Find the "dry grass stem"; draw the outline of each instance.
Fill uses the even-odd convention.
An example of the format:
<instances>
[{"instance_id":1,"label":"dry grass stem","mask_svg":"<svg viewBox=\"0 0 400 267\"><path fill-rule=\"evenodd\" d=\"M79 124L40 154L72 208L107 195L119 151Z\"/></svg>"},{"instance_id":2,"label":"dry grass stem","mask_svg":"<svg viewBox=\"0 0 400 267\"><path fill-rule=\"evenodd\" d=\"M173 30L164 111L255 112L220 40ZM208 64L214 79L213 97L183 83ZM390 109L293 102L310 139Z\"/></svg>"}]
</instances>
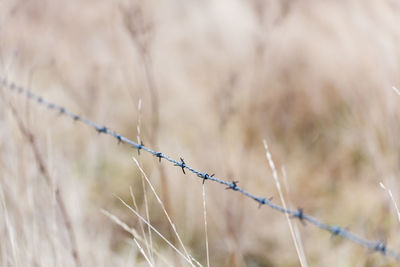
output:
<instances>
[{"instance_id":1,"label":"dry grass stem","mask_svg":"<svg viewBox=\"0 0 400 267\"><path fill-rule=\"evenodd\" d=\"M147 256L143 249L134 237L133 239L135 243L139 249L140 252L143 256L149 265L149 266L153 267L155 265L152 262L154 261L150 261L150 260Z\"/></svg>"},{"instance_id":2,"label":"dry grass stem","mask_svg":"<svg viewBox=\"0 0 400 267\"><path fill-rule=\"evenodd\" d=\"M51 190L54 190L55 199L66 229L69 239L71 248L71 254L74 260L75 266L79 267L82 266L78 248L78 244L76 239L73 225L62 195L61 188L58 186L56 181L53 181L47 166L43 158L36 141L35 137L29 128L25 127L23 122L18 113L12 104L10 102L9 106L16 120L19 129L28 142L32 150L37 166L45 181Z\"/></svg>"},{"instance_id":3,"label":"dry grass stem","mask_svg":"<svg viewBox=\"0 0 400 267\"><path fill-rule=\"evenodd\" d=\"M203 208L204 221L205 235L206 253L207 263L207 267L211 266L210 265L209 252L208 235L207 218L206 198L206 193L205 186L203 183L202 188Z\"/></svg>"},{"instance_id":4,"label":"dry grass stem","mask_svg":"<svg viewBox=\"0 0 400 267\"><path fill-rule=\"evenodd\" d=\"M308 266L305 255L303 247L301 241L296 234L293 228L292 223L288 214L286 212L285 214L286 218L290 231L293 242L295 246L298 257L302 267L306 267ZM263 141L267 159L272 172L273 178L281 200L282 204L285 209L287 209L287 207L283 194L279 180L277 171L267 144L266 140L264 139Z\"/></svg>"},{"instance_id":5,"label":"dry grass stem","mask_svg":"<svg viewBox=\"0 0 400 267\"><path fill-rule=\"evenodd\" d=\"M15 232L10 222L9 218L7 205L4 196L3 188L1 184L0 185L0 196L2 207L3 212L2 212L5 222L5 231L7 235L10 242L11 247L12 259L13 265L17 266L18 264L17 250L18 250L15 240ZM8 257L8 261L12 261L9 259L9 255L4 255L3 259L6 260Z\"/></svg>"},{"instance_id":6,"label":"dry grass stem","mask_svg":"<svg viewBox=\"0 0 400 267\"><path fill-rule=\"evenodd\" d=\"M163 202L158 195L155 189L145 173L141 167L139 163L135 157L132 157L137 166L151 189L162 209L167 218L170 225L186 255L187 258L190 258L190 254L187 251L176 229L176 227L174 223L172 221L165 207Z\"/></svg>"},{"instance_id":7,"label":"dry grass stem","mask_svg":"<svg viewBox=\"0 0 400 267\"><path fill-rule=\"evenodd\" d=\"M300 251L302 251L301 255L304 256L304 261L306 261L306 259L304 251L303 244L300 232L298 225L297 220L293 220L295 221L290 221L291 225L292 224L295 236L297 241L298 241L298 245L300 249ZM283 165L281 168L281 171L284 183L284 187L287 194L288 203L289 207L293 207L293 206L290 200L290 189L287 177L287 174L285 169Z\"/></svg>"},{"instance_id":8,"label":"dry grass stem","mask_svg":"<svg viewBox=\"0 0 400 267\"><path fill-rule=\"evenodd\" d=\"M185 255L179 250L166 238L155 228L135 210L130 206L123 200L117 196L114 196L119 199L123 205L124 205L135 215L146 224L160 237L174 250L184 259L191 265L194 266L191 259Z\"/></svg>"},{"instance_id":9,"label":"dry grass stem","mask_svg":"<svg viewBox=\"0 0 400 267\"><path fill-rule=\"evenodd\" d=\"M397 203L394 198L392 193L391 189L387 188L383 183L384 182L379 182L381 188L386 191L390 198L392 203L393 203L397 216L399 223L400 221L400 213Z\"/></svg>"},{"instance_id":10,"label":"dry grass stem","mask_svg":"<svg viewBox=\"0 0 400 267\"><path fill-rule=\"evenodd\" d=\"M142 107L142 101L143 100L139 99L138 104L138 114L137 119L138 117L137 124L137 138L138 144L142 144L141 135L141 127ZM145 185L143 174L141 174L141 181L144 199L144 201L146 216L147 221L150 222L150 215L148 202L146 186ZM148 226L147 229L150 242L149 246L153 246L152 234L151 230ZM133 192L131 189L131 195L134 200ZM153 257L151 254L151 259L153 259ZM140 153L140 150L138 150L138 153ZM138 211L137 207L136 208Z\"/></svg>"},{"instance_id":11,"label":"dry grass stem","mask_svg":"<svg viewBox=\"0 0 400 267\"><path fill-rule=\"evenodd\" d=\"M398 94L399 96L400 94L400 90L398 89L394 86L392 86L392 90Z\"/></svg>"},{"instance_id":12,"label":"dry grass stem","mask_svg":"<svg viewBox=\"0 0 400 267\"><path fill-rule=\"evenodd\" d=\"M127 232L132 235L132 236L135 240L139 240L140 242L145 243L146 241L138 234L136 230L130 227L125 223L118 218L118 217L111 213L106 210L102 209L104 210L101 210L102 213L113 221L123 229ZM165 257L162 256L162 254L153 248L151 248L152 252L168 266L174 266L166 260Z\"/></svg>"},{"instance_id":13,"label":"dry grass stem","mask_svg":"<svg viewBox=\"0 0 400 267\"><path fill-rule=\"evenodd\" d=\"M153 265L154 265L154 258L152 254L152 240L151 240L150 241L150 245L149 243L146 236L144 228L143 223L140 219L139 221L139 224L145 243L148 253L149 256ZM139 210L138 205L137 207L136 199L133 193L132 187L130 185L130 190L131 198L133 202L134 208L137 210ZM148 227L149 233L149 238L151 239L151 230ZM145 202L146 210L148 210L147 204L146 200ZM148 214L146 214L148 222L150 222Z\"/></svg>"}]
</instances>

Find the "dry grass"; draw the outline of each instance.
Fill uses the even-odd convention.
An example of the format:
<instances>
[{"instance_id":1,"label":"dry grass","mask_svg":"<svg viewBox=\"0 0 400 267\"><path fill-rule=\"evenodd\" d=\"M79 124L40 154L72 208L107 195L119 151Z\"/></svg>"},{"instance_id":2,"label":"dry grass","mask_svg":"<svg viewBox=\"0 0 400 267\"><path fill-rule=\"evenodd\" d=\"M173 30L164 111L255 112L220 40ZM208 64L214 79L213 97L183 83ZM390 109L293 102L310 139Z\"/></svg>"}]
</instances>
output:
<instances>
[{"instance_id":1,"label":"dry grass","mask_svg":"<svg viewBox=\"0 0 400 267\"><path fill-rule=\"evenodd\" d=\"M400 156L400 98L391 87L400 88L400 1L357 0L327 1L241 1L98 1L3 0L0 4L0 73L30 88L44 97L134 139L138 136L138 100L142 99L140 138L147 145L153 145L174 158L182 157L193 166L227 179L240 181L240 185L259 195L278 197L265 157L262 140L267 139L278 171L284 163L290 187L290 203L327 222L343 226L370 239L387 241L390 246L400 251L399 227L392 201L378 184L382 182L390 190L395 202L399 203L400 187L398 180ZM125 232L121 225L137 231L142 238L149 238L147 228L115 198L114 193L133 208L129 187L132 186L138 212L177 247L179 243L156 199L146 185L147 198L145 202L141 173L131 159L137 152L93 131L4 91L0 101L0 266L74 266L73 244L57 203L56 188L62 189L62 199L71 222L82 266L148 266L153 256L157 263L185 264L174 251L153 233L151 246ZM253 202L206 182L207 224L210 266L299 266L299 261L283 215L267 209L259 210ZM139 161L163 201L188 253L205 265L207 261L201 180L143 154ZM313 228L299 226L308 266L396 266L395 262ZM43 174L30 144L9 107L9 102L15 107L22 123L31 133L51 181L50 186ZM109 211L119 226L102 213L103 209Z\"/></svg>"}]
</instances>

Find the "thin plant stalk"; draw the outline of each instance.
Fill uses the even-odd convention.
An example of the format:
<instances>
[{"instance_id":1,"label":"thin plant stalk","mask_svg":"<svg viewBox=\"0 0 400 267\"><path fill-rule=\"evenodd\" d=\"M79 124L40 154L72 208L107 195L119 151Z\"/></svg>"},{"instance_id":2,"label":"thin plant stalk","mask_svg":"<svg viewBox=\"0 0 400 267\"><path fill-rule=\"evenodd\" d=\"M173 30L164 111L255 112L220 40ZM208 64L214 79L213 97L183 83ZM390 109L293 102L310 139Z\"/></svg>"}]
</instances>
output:
<instances>
[{"instance_id":1,"label":"thin plant stalk","mask_svg":"<svg viewBox=\"0 0 400 267\"><path fill-rule=\"evenodd\" d=\"M139 221L139 225L145 242L147 250L148 253L152 263L153 266L154 264L154 260L153 256L151 252L151 250L148 239L147 239L144 228L142 221ZM133 191L131 186L130 188L130 192L133 204L136 210L139 210L136 202L136 198L134 196Z\"/></svg>"},{"instance_id":2,"label":"thin plant stalk","mask_svg":"<svg viewBox=\"0 0 400 267\"><path fill-rule=\"evenodd\" d=\"M36 143L35 137L24 125L22 121L14 107L10 104L10 108L17 122L17 124L24 137L26 138L31 148L40 173L42 174L47 184L50 188L54 187L54 191L56 202L60 212L70 240L71 248L71 253L75 263L75 266L79 267L82 266L80 257L78 252L77 243L72 223L65 204L62 195L60 187L57 184L53 185L52 180L53 180L45 163L41 155L38 147Z\"/></svg>"},{"instance_id":3,"label":"thin plant stalk","mask_svg":"<svg viewBox=\"0 0 400 267\"><path fill-rule=\"evenodd\" d=\"M133 159L145 179L150 187L156 198L162 209L168 220L170 225L171 225L172 229L176 236L186 255L186 257L190 258L190 256L185 247L176 229L176 227L174 223L172 221L162 201L158 195L155 189L145 173L141 167L139 163L135 157L133 157Z\"/></svg>"},{"instance_id":4,"label":"thin plant stalk","mask_svg":"<svg viewBox=\"0 0 400 267\"><path fill-rule=\"evenodd\" d=\"M133 239L135 243L139 249L140 252L143 256L149 265L149 266L153 267L154 265L147 256L143 249L137 241L136 238L133 238Z\"/></svg>"},{"instance_id":5,"label":"thin plant stalk","mask_svg":"<svg viewBox=\"0 0 400 267\"><path fill-rule=\"evenodd\" d=\"M106 210L102 209L101 212L110 219L118 225L124 230L133 236L133 238L143 243L145 242L144 238L143 238L139 235L135 229L131 228L125 223L118 218L118 217ZM168 261L162 256L163 255L153 248L151 248L152 252L159 258L168 266L174 266L168 262Z\"/></svg>"},{"instance_id":6,"label":"thin plant stalk","mask_svg":"<svg viewBox=\"0 0 400 267\"><path fill-rule=\"evenodd\" d=\"M135 210L130 206L123 200L120 197L116 196L115 197L119 199L123 205L124 205L134 214L141 220L146 224L160 237L174 250L184 259L190 264L193 266L194 266L190 258L186 256L178 249L166 238L154 227L144 218Z\"/></svg>"},{"instance_id":7,"label":"thin plant stalk","mask_svg":"<svg viewBox=\"0 0 400 267\"><path fill-rule=\"evenodd\" d=\"M205 237L206 249L207 267L210 267L209 250L208 234L207 225L207 214L206 203L206 199L205 184L203 184L202 187L203 206L204 221L205 231Z\"/></svg>"},{"instance_id":8,"label":"thin plant stalk","mask_svg":"<svg viewBox=\"0 0 400 267\"><path fill-rule=\"evenodd\" d=\"M277 171L267 144L266 140L264 139L263 141L266 152L266 157L267 159L272 172L272 175L282 203L284 209L287 209L286 203L284 198L279 180ZM308 266L303 248L303 247L299 239L297 239L288 213L285 213L286 218L287 220L291 235L300 263L302 267L306 267Z\"/></svg>"},{"instance_id":9,"label":"thin plant stalk","mask_svg":"<svg viewBox=\"0 0 400 267\"><path fill-rule=\"evenodd\" d=\"M143 100L139 99L138 104L138 111L137 130L137 138L138 144L142 144L141 133L141 127L142 107L142 101ZM141 181L143 192L144 197L144 201L146 216L147 219L150 223L150 217L148 201L147 196L146 188L143 176L143 174L141 174ZM151 247L153 246L152 235L151 229L148 227L149 242ZM151 258L153 259L153 257L151 254ZM133 198L133 195L131 191L132 196ZM140 153L139 150L138 153Z\"/></svg>"},{"instance_id":10,"label":"thin plant stalk","mask_svg":"<svg viewBox=\"0 0 400 267\"><path fill-rule=\"evenodd\" d=\"M397 203L394 198L391 189L388 188L381 182L379 183L381 188L386 191L390 198L394 206L397 216L399 223L400 221L400 213Z\"/></svg>"}]
</instances>

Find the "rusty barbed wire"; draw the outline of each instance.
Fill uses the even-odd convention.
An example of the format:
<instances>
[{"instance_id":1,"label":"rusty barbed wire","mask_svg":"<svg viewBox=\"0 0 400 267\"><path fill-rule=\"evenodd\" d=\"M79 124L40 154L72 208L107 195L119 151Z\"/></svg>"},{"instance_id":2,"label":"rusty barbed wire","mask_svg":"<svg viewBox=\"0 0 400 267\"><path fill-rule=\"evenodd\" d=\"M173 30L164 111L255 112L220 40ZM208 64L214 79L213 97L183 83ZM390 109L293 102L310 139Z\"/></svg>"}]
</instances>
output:
<instances>
[{"instance_id":1,"label":"rusty barbed wire","mask_svg":"<svg viewBox=\"0 0 400 267\"><path fill-rule=\"evenodd\" d=\"M137 150L139 155L141 150L146 151L159 159L159 163L163 159L182 169L185 175L185 169L193 173L198 177L201 178L203 183L208 180L224 185L228 189L236 191L258 203L260 207L265 205L282 213L286 213L304 223L307 222L321 229L329 232L334 236L338 236L351 241L364 247L371 251L375 251L392 258L400 262L400 254L388 247L384 242L367 240L345 229L335 225L330 225L319 220L305 213L302 207L296 210L292 209L286 209L279 205L272 202L272 197L268 198L264 197L259 197L238 186L239 181L235 180L231 182L215 177L214 174L210 175L206 172L202 172L195 169L188 165L181 157L179 161L166 155L161 152L155 151L145 146L143 142L137 143L109 129L108 127L100 125L84 117L78 115L61 106L46 100L40 96L25 88L17 85L13 82L8 81L5 77L0 77L0 85L10 90L24 95L28 98L49 109L57 111L61 114L70 117L75 121L79 121L94 128L97 132L109 135L113 137L120 143L125 143L130 145Z\"/></svg>"}]
</instances>

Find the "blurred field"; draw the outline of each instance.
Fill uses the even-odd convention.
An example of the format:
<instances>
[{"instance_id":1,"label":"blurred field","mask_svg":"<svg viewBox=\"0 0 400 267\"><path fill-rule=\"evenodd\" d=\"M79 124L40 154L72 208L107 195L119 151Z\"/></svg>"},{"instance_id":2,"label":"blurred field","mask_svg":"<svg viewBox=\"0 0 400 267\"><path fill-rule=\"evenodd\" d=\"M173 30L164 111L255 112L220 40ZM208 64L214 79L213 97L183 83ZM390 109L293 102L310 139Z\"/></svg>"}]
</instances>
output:
<instances>
[{"instance_id":1,"label":"blurred field","mask_svg":"<svg viewBox=\"0 0 400 267\"><path fill-rule=\"evenodd\" d=\"M286 198L294 209L301 207L308 213L328 223L342 226L368 239L385 241L391 247L400 252L400 224L389 196L379 185L380 180L393 191L394 198L400 201L400 97L391 88L400 84L400 2L371 0L313 1L232 0L228 1L98 1L2 0L0 4L0 73L52 101L136 140L140 121L140 137L146 145L175 158L182 157L194 167L230 180L239 180L241 186L258 195L273 196L276 203L280 202L266 158L262 140L267 140L279 172L284 168L287 174ZM140 172L131 157L137 157L161 196L187 248L193 256L206 266L206 259L201 180L144 153L138 156L136 151L71 120L51 112L1 87L0 131L0 266L75 266L77 261L72 257L69 233L57 204L57 187L61 192L76 240L76 247L82 266L148 266L130 235L101 212L104 208L140 232L139 220L114 195L132 204L129 187L133 188L140 213L145 215L146 207ZM206 183L210 266L300 266L284 215L267 208L259 209L254 202L212 183ZM310 226L299 225L308 266L399 266L396 262ZM151 224L179 246L158 203L147 186ZM153 234L154 248L173 266L187 266L171 248ZM47 184L31 145L19 127L17 117L32 134L51 181ZM165 266L164 262L155 256L157 266ZM13 115L10 105L16 109L17 116ZM138 112L139 99L143 108Z\"/></svg>"}]
</instances>

